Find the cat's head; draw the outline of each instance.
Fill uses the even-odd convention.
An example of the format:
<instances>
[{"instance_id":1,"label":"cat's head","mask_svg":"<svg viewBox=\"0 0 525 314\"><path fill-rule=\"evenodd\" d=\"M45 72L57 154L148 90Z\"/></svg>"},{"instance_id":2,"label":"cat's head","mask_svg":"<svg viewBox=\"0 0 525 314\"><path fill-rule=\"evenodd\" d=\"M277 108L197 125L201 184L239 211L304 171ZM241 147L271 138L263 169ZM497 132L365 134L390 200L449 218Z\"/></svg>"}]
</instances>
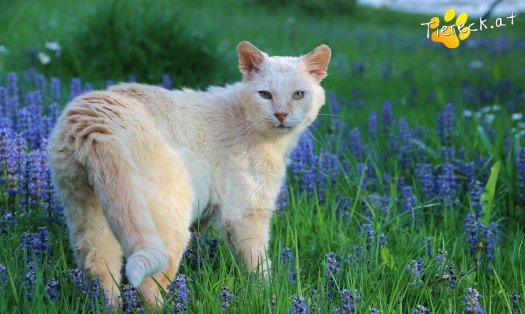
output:
<instances>
[{"instance_id":1,"label":"cat's head","mask_svg":"<svg viewBox=\"0 0 525 314\"><path fill-rule=\"evenodd\" d=\"M330 48L325 45L320 45L304 56L294 57L269 56L247 41L243 41L238 45L239 65L243 78L243 86L240 94L245 107L246 121L250 126L265 134L272 135L284 134L296 131L301 131L314 121L320 108L325 103L325 94L323 89L320 85L321 80L326 77L331 54Z\"/></svg>"}]
</instances>

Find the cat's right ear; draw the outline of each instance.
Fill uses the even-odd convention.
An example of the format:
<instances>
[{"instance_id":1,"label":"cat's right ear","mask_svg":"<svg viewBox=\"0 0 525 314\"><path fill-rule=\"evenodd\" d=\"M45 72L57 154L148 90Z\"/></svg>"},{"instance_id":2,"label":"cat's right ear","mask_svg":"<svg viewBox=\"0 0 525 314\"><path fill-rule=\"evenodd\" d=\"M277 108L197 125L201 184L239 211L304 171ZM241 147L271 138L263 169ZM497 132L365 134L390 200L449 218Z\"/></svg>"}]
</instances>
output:
<instances>
[{"instance_id":1,"label":"cat's right ear","mask_svg":"<svg viewBox=\"0 0 525 314\"><path fill-rule=\"evenodd\" d=\"M247 41L241 41L237 47L239 58L239 67L244 79L249 80L253 74L258 72L261 70L261 66L265 58L265 54L252 44Z\"/></svg>"}]
</instances>

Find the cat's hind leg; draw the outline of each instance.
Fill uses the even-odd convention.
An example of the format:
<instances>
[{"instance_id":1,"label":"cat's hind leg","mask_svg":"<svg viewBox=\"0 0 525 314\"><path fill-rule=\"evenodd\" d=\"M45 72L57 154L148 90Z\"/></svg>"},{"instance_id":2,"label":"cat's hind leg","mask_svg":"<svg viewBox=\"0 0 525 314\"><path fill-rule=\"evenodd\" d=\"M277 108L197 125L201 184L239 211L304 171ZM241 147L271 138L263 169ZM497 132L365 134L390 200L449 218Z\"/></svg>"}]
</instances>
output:
<instances>
[{"instance_id":1,"label":"cat's hind leg","mask_svg":"<svg viewBox=\"0 0 525 314\"><path fill-rule=\"evenodd\" d=\"M83 201L76 201L72 198L68 198L64 204L67 208L70 235L70 239L79 269L88 274L99 279L106 296L107 300L112 308L117 308L120 294L119 287L121 279L121 270L123 263L123 253L119 243L113 234L106 220L94 194Z\"/></svg>"},{"instance_id":2,"label":"cat's hind leg","mask_svg":"<svg viewBox=\"0 0 525 314\"><path fill-rule=\"evenodd\" d=\"M143 164L143 185L147 204L151 211L158 232L168 252L168 265L163 271L145 279L140 289L148 303L153 307L162 303L163 299L161 289L165 289L176 274L185 249L190 238L191 211L192 211L193 194L190 180L182 159L179 154L164 144L159 143L155 154L146 157Z\"/></svg>"}]
</instances>

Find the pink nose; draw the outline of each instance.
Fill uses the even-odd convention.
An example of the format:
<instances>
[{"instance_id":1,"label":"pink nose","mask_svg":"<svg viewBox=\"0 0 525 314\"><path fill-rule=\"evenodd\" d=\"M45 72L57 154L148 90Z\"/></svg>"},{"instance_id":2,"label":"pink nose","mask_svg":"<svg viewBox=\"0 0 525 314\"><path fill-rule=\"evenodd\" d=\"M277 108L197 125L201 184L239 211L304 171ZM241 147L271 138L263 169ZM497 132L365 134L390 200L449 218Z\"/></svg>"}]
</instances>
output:
<instances>
[{"instance_id":1,"label":"pink nose","mask_svg":"<svg viewBox=\"0 0 525 314\"><path fill-rule=\"evenodd\" d=\"M285 122L284 121L288 115L288 113L282 112L275 112L274 115L280 122L281 124Z\"/></svg>"}]
</instances>

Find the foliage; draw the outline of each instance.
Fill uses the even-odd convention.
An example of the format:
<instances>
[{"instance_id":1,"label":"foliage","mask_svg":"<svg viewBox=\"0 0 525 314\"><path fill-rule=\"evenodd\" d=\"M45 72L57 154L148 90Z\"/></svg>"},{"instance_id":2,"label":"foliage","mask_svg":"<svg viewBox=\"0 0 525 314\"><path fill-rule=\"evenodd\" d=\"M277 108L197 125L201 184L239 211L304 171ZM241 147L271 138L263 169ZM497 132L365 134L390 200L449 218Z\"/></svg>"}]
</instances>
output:
<instances>
[{"instance_id":1,"label":"foliage","mask_svg":"<svg viewBox=\"0 0 525 314\"><path fill-rule=\"evenodd\" d=\"M128 80L131 76L140 81L157 82L166 73L170 74L175 84L194 86L211 82L215 73L215 65L221 61L211 39L192 29L190 25L182 21L178 12L170 1L157 1L149 3L145 1L130 1L112 0L110 1L99 1L92 11L81 19L69 35L64 44L62 56L56 60L60 63L54 67L43 67L50 74L72 77L82 73L85 79L91 80L103 77L115 80Z\"/></svg>"}]
</instances>

